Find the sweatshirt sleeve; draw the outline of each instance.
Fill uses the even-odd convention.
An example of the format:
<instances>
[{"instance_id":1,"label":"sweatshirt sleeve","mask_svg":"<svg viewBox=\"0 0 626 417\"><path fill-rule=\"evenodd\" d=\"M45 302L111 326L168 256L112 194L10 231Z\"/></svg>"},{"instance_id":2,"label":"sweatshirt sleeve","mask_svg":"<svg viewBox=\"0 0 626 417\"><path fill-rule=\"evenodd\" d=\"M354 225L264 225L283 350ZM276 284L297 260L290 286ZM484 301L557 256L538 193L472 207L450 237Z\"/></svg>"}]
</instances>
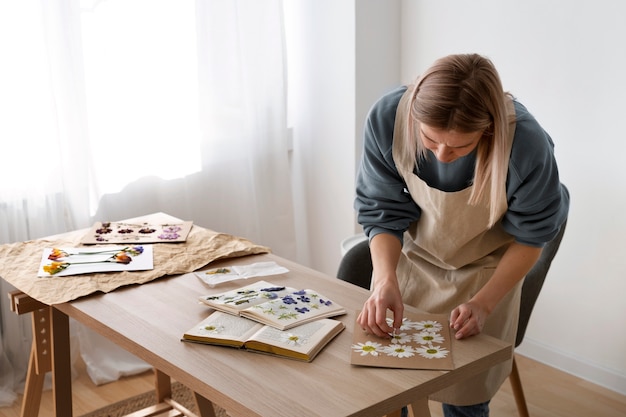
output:
<instances>
[{"instance_id":1,"label":"sweatshirt sleeve","mask_svg":"<svg viewBox=\"0 0 626 417\"><path fill-rule=\"evenodd\" d=\"M560 181L558 169L554 153L554 142L529 112L521 104L516 103L517 125L510 159L507 189L508 209L502 220L502 225L507 232L514 236L517 242L533 246L540 247L554 238L567 217L569 209L569 194L567 189Z\"/></svg>"},{"instance_id":2,"label":"sweatshirt sleeve","mask_svg":"<svg viewBox=\"0 0 626 417\"><path fill-rule=\"evenodd\" d=\"M356 180L356 196L354 206L357 212L357 218L369 239L380 233L389 233L395 235L401 242L403 233L407 230L411 223L419 219L420 209L411 197L401 176L397 171L392 155L393 134L396 110L402 94L406 91L406 87L400 87L387 94L374 104L367 117L364 130L363 153Z\"/></svg>"}]
</instances>

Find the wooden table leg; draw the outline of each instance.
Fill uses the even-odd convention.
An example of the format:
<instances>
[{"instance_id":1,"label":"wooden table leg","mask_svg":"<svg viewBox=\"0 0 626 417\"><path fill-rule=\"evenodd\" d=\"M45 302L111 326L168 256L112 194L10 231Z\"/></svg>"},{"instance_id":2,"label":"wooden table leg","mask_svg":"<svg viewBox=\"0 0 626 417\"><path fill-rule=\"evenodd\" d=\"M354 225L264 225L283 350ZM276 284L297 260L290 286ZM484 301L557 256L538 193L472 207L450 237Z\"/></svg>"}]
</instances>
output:
<instances>
[{"instance_id":1,"label":"wooden table leg","mask_svg":"<svg viewBox=\"0 0 626 417\"><path fill-rule=\"evenodd\" d=\"M69 317L57 309L50 307L51 337L52 370L53 392L55 415L58 417L72 417L72 398L71 375L70 341L69 332Z\"/></svg>"},{"instance_id":2,"label":"wooden table leg","mask_svg":"<svg viewBox=\"0 0 626 417\"><path fill-rule=\"evenodd\" d=\"M22 405L20 416L23 417L37 417L39 413L42 393L45 376L45 373L38 373L36 366L36 355L37 355L35 342L33 342L30 356Z\"/></svg>"},{"instance_id":3,"label":"wooden table leg","mask_svg":"<svg viewBox=\"0 0 626 417\"><path fill-rule=\"evenodd\" d=\"M429 408L428 398L423 398L418 400L413 403L408 405L409 417L431 417L430 409Z\"/></svg>"}]
</instances>

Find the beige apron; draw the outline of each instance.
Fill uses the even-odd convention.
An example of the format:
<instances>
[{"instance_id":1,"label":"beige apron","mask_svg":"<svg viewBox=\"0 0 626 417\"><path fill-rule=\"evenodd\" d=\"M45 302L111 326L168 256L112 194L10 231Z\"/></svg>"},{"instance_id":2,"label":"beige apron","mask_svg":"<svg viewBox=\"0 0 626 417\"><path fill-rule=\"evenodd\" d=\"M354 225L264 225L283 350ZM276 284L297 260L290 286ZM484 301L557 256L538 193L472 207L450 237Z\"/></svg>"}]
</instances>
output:
<instances>
[{"instance_id":1,"label":"beige apron","mask_svg":"<svg viewBox=\"0 0 626 417\"><path fill-rule=\"evenodd\" d=\"M409 113L411 86L403 96L397 109L393 145L393 158L399 172L404 179L411 195L422 211L420 220L412 224L404 236L403 254L398 265L397 274L404 303L432 313L449 315L452 309L470 299L491 277L508 244L514 239L503 230L500 221L492 228L488 228L489 208L487 203L474 206L468 204L472 186L457 192L445 192L430 187L414 173L415 158L405 150L407 129L406 118ZM490 400L510 373L512 364L510 360L480 375L436 393L431 399L455 405L472 405ZM489 316L482 332L513 344L516 336L521 286L521 282L506 295ZM506 196L499 203L499 218L507 211ZM511 123L507 155L509 155L515 128ZM508 112L514 111L511 101Z\"/></svg>"}]
</instances>

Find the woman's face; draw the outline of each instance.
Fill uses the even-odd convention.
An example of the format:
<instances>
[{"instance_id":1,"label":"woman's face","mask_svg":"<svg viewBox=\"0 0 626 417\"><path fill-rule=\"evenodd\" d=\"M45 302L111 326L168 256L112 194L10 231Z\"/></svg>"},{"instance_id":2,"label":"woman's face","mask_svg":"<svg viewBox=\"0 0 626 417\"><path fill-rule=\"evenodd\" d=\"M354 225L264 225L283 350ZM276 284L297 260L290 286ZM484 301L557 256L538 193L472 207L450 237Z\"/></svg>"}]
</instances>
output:
<instances>
[{"instance_id":1,"label":"woman's face","mask_svg":"<svg viewBox=\"0 0 626 417\"><path fill-rule=\"evenodd\" d=\"M445 163L449 163L472 152L477 146L484 132L480 131L466 133L462 133L455 130L447 130L435 128L422 123L420 126L420 135L423 145L434 154L439 161Z\"/></svg>"}]
</instances>

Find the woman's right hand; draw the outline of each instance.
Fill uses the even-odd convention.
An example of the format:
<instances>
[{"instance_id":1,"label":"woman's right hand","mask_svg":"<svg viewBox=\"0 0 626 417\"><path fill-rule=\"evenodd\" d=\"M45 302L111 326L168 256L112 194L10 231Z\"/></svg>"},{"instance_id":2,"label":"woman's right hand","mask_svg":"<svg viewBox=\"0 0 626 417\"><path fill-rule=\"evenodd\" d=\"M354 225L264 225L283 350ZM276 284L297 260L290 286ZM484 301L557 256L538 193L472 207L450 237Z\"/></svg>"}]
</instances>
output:
<instances>
[{"instance_id":1,"label":"woman's right hand","mask_svg":"<svg viewBox=\"0 0 626 417\"><path fill-rule=\"evenodd\" d=\"M381 337L388 337L395 329L399 329L402 323L404 307L395 272L393 275L384 279L374 279L375 285L369 297L364 304L363 308L357 319L357 322L365 332ZM391 327L387 321L387 310L393 311L393 322Z\"/></svg>"}]
</instances>

